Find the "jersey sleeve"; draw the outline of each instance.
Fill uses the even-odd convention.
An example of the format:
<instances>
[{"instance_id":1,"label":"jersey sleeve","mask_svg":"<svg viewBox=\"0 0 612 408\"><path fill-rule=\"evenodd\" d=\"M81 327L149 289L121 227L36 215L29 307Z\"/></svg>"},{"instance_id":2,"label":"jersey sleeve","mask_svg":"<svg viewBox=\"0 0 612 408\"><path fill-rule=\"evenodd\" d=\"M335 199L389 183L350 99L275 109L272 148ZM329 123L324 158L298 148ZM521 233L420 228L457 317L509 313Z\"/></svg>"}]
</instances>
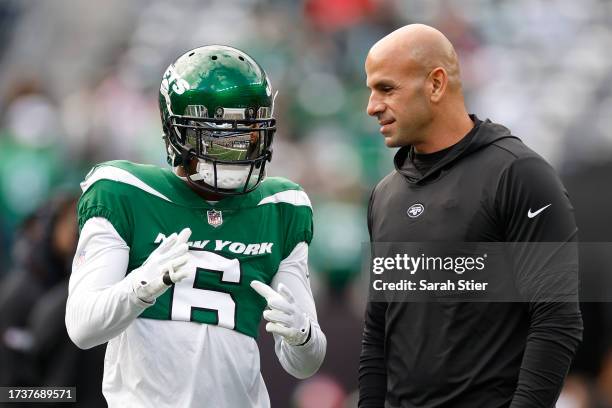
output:
<instances>
[{"instance_id":1,"label":"jersey sleeve","mask_svg":"<svg viewBox=\"0 0 612 408\"><path fill-rule=\"evenodd\" d=\"M90 184L87 180L95 180L96 173L102 167L95 167L88 175L86 179L81 185L83 192L78 204L77 211L79 230L81 230L86 222L93 217L101 217L109 221L128 245L131 247L133 226L133 213L129 199L125 193L125 189L118 188L117 182L105 179L97 180Z\"/></svg>"},{"instance_id":2,"label":"jersey sleeve","mask_svg":"<svg viewBox=\"0 0 612 408\"><path fill-rule=\"evenodd\" d=\"M295 248L300 242L304 242L309 245L313 237L313 212L311 202L306 192L298 185L286 179L278 177L274 177L267 181L262 187L262 193L264 196L261 200L258 205L265 205L275 209L273 219L278 220L282 231L282 239L281 246L283 259L290 255Z\"/></svg>"},{"instance_id":3,"label":"jersey sleeve","mask_svg":"<svg viewBox=\"0 0 612 408\"><path fill-rule=\"evenodd\" d=\"M303 205L305 206L297 206L290 209L287 226L286 239L283 248L283 258L286 258L294 249L298 243L303 242L310 244L313 237L313 218L312 207ZM301 194L306 195L303 191L300 191Z\"/></svg>"},{"instance_id":4,"label":"jersey sleeve","mask_svg":"<svg viewBox=\"0 0 612 408\"><path fill-rule=\"evenodd\" d=\"M65 323L70 338L79 348L86 349L105 343L125 330L150 304L139 299L132 288L131 280L125 278L129 257L129 249L110 223L106 219L92 218L83 226L78 243L69 283L69 293L66 305Z\"/></svg>"},{"instance_id":5,"label":"jersey sleeve","mask_svg":"<svg viewBox=\"0 0 612 408\"><path fill-rule=\"evenodd\" d=\"M311 321L311 331L308 339L303 345L293 346L283 341L281 336L274 334L275 352L283 368L294 377L302 379L312 376L319 368L324 360L327 342L324 334L318 323L315 305L308 277L308 246L304 243L299 243L287 258L282 261L271 283L272 288L278 291L280 283L284 284L292 293L301 310L308 315Z\"/></svg>"}]
</instances>

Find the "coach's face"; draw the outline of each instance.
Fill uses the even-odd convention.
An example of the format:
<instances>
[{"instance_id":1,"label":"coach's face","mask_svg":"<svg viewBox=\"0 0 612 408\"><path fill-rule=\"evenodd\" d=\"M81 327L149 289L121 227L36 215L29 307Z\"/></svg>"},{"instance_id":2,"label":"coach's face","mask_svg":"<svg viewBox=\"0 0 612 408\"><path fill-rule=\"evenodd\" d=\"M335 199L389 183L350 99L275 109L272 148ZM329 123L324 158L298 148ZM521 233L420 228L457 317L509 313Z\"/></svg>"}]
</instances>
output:
<instances>
[{"instance_id":1,"label":"coach's face","mask_svg":"<svg viewBox=\"0 0 612 408\"><path fill-rule=\"evenodd\" d=\"M385 144L389 147L397 147L416 144L423 141L425 135L424 131L432 119L430 100L426 95L426 84L428 73L418 64L395 49L384 47L378 47L371 50L366 59L365 68L367 79L367 86L371 91L367 108L368 115L376 117L381 126L380 131L385 139Z\"/></svg>"}]
</instances>

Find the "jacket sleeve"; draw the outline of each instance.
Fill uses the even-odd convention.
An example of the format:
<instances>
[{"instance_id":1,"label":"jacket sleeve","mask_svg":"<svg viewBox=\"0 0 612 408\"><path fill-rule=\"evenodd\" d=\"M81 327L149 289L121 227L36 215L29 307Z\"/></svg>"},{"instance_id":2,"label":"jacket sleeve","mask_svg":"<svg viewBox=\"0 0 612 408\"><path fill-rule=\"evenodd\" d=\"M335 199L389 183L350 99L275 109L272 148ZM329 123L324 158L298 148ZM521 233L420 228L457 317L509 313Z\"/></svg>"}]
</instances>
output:
<instances>
[{"instance_id":1,"label":"jacket sleeve","mask_svg":"<svg viewBox=\"0 0 612 408\"><path fill-rule=\"evenodd\" d=\"M573 357L582 337L582 320L578 302L578 274L577 229L568 195L552 167L539 157L518 158L506 170L502 177L496 197L506 241L510 248L515 274L515 284L520 296L528 302L529 320L529 329L517 385L511 404L512 408L554 407Z\"/></svg>"},{"instance_id":2,"label":"jacket sleeve","mask_svg":"<svg viewBox=\"0 0 612 408\"><path fill-rule=\"evenodd\" d=\"M385 317L387 304L383 302L368 302L366 311L359 368L359 400L358 404L359 408L378 408L384 406L387 386L387 381L385 357L384 351L385 337Z\"/></svg>"},{"instance_id":3,"label":"jacket sleeve","mask_svg":"<svg viewBox=\"0 0 612 408\"><path fill-rule=\"evenodd\" d=\"M385 328L387 303L368 301L366 309L359 368L359 400L358 404L359 408L376 408L384 406L386 397L387 383L386 367L384 346L385 342ZM373 241L372 232L372 206L374 198L374 193L373 191L368 208L368 228L370 236L370 241Z\"/></svg>"}]
</instances>

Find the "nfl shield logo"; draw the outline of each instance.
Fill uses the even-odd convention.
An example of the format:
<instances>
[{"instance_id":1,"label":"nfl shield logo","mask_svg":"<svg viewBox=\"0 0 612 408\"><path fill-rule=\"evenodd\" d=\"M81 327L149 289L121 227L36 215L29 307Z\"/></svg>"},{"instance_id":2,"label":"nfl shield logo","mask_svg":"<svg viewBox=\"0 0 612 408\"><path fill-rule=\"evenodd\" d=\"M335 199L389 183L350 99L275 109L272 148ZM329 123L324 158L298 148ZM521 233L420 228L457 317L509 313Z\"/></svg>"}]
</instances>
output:
<instances>
[{"instance_id":1,"label":"nfl shield logo","mask_svg":"<svg viewBox=\"0 0 612 408\"><path fill-rule=\"evenodd\" d=\"M216 228L222 224L223 222L222 216L222 212L220 211L212 210L208 210L207 213L208 223L212 226Z\"/></svg>"}]
</instances>

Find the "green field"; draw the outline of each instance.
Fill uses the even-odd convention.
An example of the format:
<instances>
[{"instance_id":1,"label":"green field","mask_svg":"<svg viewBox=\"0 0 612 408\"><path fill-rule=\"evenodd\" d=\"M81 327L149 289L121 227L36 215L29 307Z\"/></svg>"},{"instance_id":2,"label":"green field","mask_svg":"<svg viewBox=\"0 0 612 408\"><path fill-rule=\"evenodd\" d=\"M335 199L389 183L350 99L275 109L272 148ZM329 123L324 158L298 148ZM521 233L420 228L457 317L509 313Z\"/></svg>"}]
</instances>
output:
<instances>
[{"instance_id":1,"label":"green field","mask_svg":"<svg viewBox=\"0 0 612 408\"><path fill-rule=\"evenodd\" d=\"M241 160L245 158L246 154L246 149L236 149L222 146L213 143L212 146L208 150L208 155L218 159L231 160Z\"/></svg>"}]
</instances>

